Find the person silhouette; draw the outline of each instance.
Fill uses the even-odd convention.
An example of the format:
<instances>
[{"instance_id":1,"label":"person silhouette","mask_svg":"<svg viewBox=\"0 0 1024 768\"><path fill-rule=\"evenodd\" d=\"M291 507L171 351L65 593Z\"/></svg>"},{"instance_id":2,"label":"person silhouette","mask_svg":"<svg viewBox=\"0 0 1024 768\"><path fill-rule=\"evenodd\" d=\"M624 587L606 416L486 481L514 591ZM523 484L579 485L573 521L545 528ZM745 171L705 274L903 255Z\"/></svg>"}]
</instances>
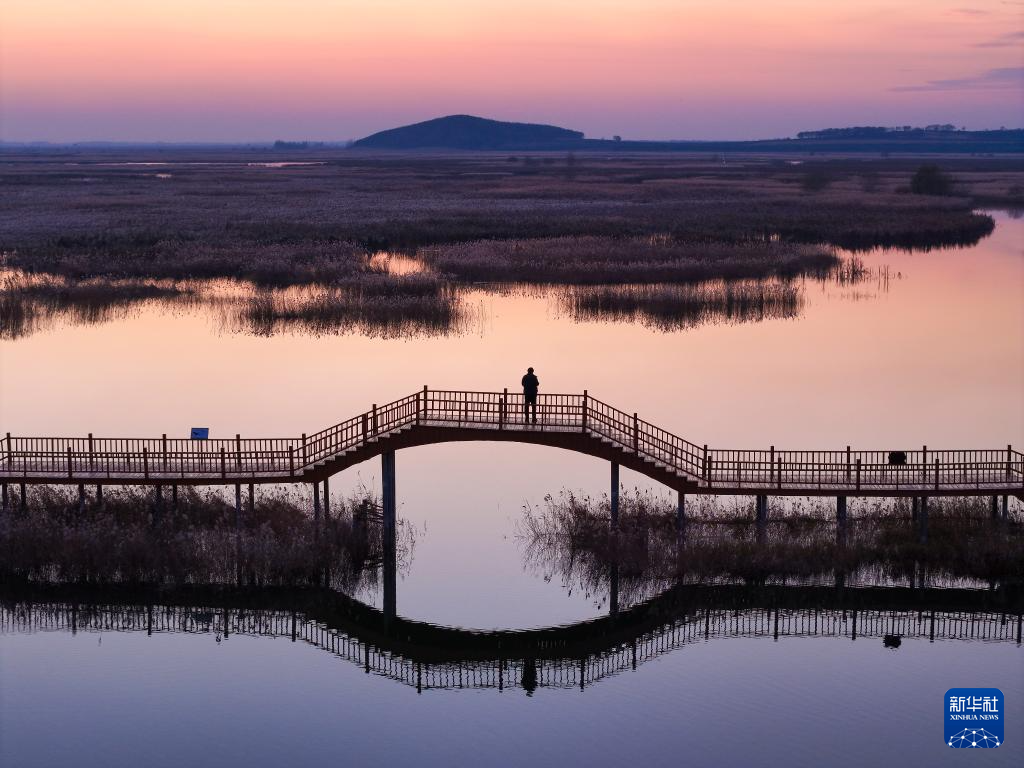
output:
<instances>
[{"instance_id":1,"label":"person silhouette","mask_svg":"<svg viewBox=\"0 0 1024 768\"><path fill-rule=\"evenodd\" d=\"M532 422L537 424L537 396L539 385L539 380L535 374L533 368L529 367L527 372L522 378L521 382L523 387L524 401L524 424L529 420L530 410L532 407Z\"/></svg>"}]
</instances>

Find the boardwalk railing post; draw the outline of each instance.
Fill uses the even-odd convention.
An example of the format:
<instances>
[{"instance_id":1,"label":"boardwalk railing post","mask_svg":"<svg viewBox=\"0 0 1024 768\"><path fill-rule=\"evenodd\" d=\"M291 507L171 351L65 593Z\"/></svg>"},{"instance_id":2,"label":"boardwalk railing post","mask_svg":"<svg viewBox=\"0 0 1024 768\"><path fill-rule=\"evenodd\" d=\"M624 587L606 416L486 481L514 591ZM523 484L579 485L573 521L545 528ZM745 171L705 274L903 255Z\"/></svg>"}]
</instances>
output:
<instances>
[{"instance_id":1,"label":"boardwalk railing post","mask_svg":"<svg viewBox=\"0 0 1024 768\"><path fill-rule=\"evenodd\" d=\"M848 445L846 448L846 479L847 483L851 480L851 447Z\"/></svg>"},{"instance_id":2,"label":"boardwalk railing post","mask_svg":"<svg viewBox=\"0 0 1024 768\"><path fill-rule=\"evenodd\" d=\"M289 474L294 477L295 473L294 448L294 446L289 445Z\"/></svg>"},{"instance_id":3,"label":"boardwalk railing post","mask_svg":"<svg viewBox=\"0 0 1024 768\"><path fill-rule=\"evenodd\" d=\"M1012 445L1008 444L1007 449L1006 477L1009 480L1011 476L1012 454Z\"/></svg>"},{"instance_id":4,"label":"boardwalk railing post","mask_svg":"<svg viewBox=\"0 0 1024 768\"><path fill-rule=\"evenodd\" d=\"M164 469L166 469L168 464L168 459L167 436L165 432L162 436L162 443L163 465Z\"/></svg>"},{"instance_id":5,"label":"boardwalk railing post","mask_svg":"<svg viewBox=\"0 0 1024 768\"><path fill-rule=\"evenodd\" d=\"M90 470L94 469L94 446L93 435L90 431L88 434L89 463Z\"/></svg>"},{"instance_id":6,"label":"boardwalk railing post","mask_svg":"<svg viewBox=\"0 0 1024 768\"><path fill-rule=\"evenodd\" d=\"M220 453L221 471L222 477L226 477L226 457L225 450L222 446L220 449Z\"/></svg>"},{"instance_id":7,"label":"boardwalk railing post","mask_svg":"<svg viewBox=\"0 0 1024 768\"><path fill-rule=\"evenodd\" d=\"M144 446L143 449L143 460L144 478L147 479L149 478L148 448Z\"/></svg>"},{"instance_id":8,"label":"boardwalk railing post","mask_svg":"<svg viewBox=\"0 0 1024 768\"><path fill-rule=\"evenodd\" d=\"M362 432L363 443L366 444L368 437L368 413L363 413L361 418Z\"/></svg>"},{"instance_id":9,"label":"boardwalk railing post","mask_svg":"<svg viewBox=\"0 0 1024 768\"><path fill-rule=\"evenodd\" d=\"M927 446L925 445L922 449L922 459L921 463L922 471L922 482L927 482Z\"/></svg>"},{"instance_id":10,"label":"boardwalk railing post","mask_svg":"<svg viewBox=\"0 0 1024 768\"><path fill-rule=\"evenodd\" d=\"M782 482L783 472L783 464L781 456L778 460L777 483L777 488L781 489L783 481Z\"/></svg>"},{"instance_id":11,"label":"boardwalk railing post","mask_svg":"<svg viewBox=\"0 0 1024 768\"><path fill-rule=\"evenodd\" d=\"M67 448L67 470L69 478L73 477L72 450L70 444Z\"/></svg>"},{"instance_id":12,"label":"boardwalk railing post","mask_svg":"<svg viewBox=\"0 0 1024 768\"><path fill-rule=\"evenodd\" d=\"M428 405L429 401L427 385L424 385L422 392L422 418L425 422L429 417L429 410ZM418 421L420 417L419 411L418 410L417 415Z\"/></svg>"},{"instance_id":13,"label":"boardwalk railing post","mask_svg":"<svg viewBox=\"0 0 1024 768\"><path fill-rule=\"evenodd\" d=\"M769 485L774 478L774 456L775 450L773 445L770 446L769 469Z\"/></svg>"},{"instance_id":14,"label":"boardwalk railing post","mask_svg":"<svg viewBox=\"0 0 1024 768\"><path fill-rule=\"evenodd\" d=\"M935 489L938 490L940 483L940 465L939 460L940 459L936 458L934 463L935 467Z\"/></svg>"},{"instance_id":15,"label":"boardwalk railing post","mask_svg":"<svg viewBox=\"0 0 1024 768\"><path fill-rule=\"evenodd\" d=\"M860 490L861 484L861 459L857 457L855 465L856 475L855 486L857 490Z\"/></svg>"},{"instance_id":16,"label":"boardwalk railing post","mask_svg":"<svg viewBox=\"0 0 1024 768\"><path fill-rule=\"evenodd\" d=\"M639 453L639 438L638 415L635 411L633 417L633 446L634 452Z\"/></svg>"},{"instance_id":17,"label":"boardwalk railing post","mask_svg":"<svg viewBox=\"0 0 1024 768\"><path fill-rule=\"evenodd\" d=\"M505 415L507 400L507 388L505 388L499 402L498 412L499 430L504 428Z\"/></svg>"},{"instance_id":18,"label":"boardwalk railing post","mask_svg":"<svg viewBox=\"0 0 1024 768\"><path fill-rule=\"evenodd\" d=\"M585 389L583 393L582 408L581 416L582 432L586 433L588 426L588 391Z\"/></svg>"},{"instance_id":19,"label":"boardwalk railing post","mask_svg":"<svg viewBox=\"0 0 1024 768\"><path fill-rule=\"evenodd\" d=\"M374 403L372 406L372 413L371 420L372 434L375 435L378 433L379 424L378 419L377 409L377 405Z\"/></svg>"},{"instance_id":20,"label":"boardwalk railing post","mask_svg":"<svg viewBox=\"0 0 1024 768\"><path fill-rule=\"evenodd\" d=\"M306 433L302 433L301 438L301 455L302 465L305 466L307 462L307 437Z\"/></svg>"},{"instance_id":21,"label":"boardwalk railing post","mask_svg":"<svg viewBox=\"0 0 1024 768\"><path fill-rule=\"evenodd\" d=\"M239 470L241 470L242 463L241 458L241 441L240 434L236 433L236 465Z\"/></svg>"},{"instance_id":22,"label":"boardwalk railing post","mask_svg":"<svg viewBox=\"0 0 1024 768\"><path fill-rule=\"evenodd\" d=\"M6 432L6 443L7 463L10 468L13 464L12 441L10 432Z\"/></svg>"}]
</instances>

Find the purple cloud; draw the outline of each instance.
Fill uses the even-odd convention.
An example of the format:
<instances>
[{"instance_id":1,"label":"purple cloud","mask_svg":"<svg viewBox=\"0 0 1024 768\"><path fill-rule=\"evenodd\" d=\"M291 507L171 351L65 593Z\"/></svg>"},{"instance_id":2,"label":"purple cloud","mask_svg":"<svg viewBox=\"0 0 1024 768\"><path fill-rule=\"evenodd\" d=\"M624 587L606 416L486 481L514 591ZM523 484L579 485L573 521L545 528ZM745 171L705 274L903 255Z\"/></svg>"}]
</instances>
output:
<instances>
[{"instance_id":1,"label":"purple cloud","mask_svg":"<svg viewBox=\"0 0 1024 768\"><path fill-rule=\"evenodd\" d=\"M933 80L921 85L899 86L891 88L891 91L908 92L969 90L1007 90L1024 88L1024 67L1005 67L992 69L978 75L962 78Z\"/></svg>"},{"instance_id":2,"label":"purple cloud","mask_svg":"<svg viewBox=\"0 0 1024 768\"><path fill-rule=\"evenodd\" d=\"M1006 33L994 39L974 44L973 47L982 48L1014 47L1024 42L1024 30Z\"/></svg>"}]
</instances>

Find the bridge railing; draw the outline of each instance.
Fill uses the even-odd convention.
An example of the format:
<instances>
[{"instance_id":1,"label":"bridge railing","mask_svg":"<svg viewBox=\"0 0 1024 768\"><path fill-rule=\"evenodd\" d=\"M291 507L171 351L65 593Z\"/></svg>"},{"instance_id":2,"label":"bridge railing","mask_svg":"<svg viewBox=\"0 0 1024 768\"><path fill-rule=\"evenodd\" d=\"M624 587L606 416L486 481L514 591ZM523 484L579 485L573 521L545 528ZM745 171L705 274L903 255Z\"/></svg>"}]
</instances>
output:
<instances>
[{"instance_id":1,"label":"bridge railing","mask_svg":"<svg viewBox=\"0 0 1024 768\"><path fill-rule=\"evenodd\" d=\"M114 438L4 437L0 471L5 476L99 479L200 480L299 476L311 468L398 430L420 423L459 427L575 431L604 439L621 448L680 472L710 487L795 489L841 487L851 490L881 488L957 489L994 485L1024 488L1024 453L1013 450L953 450L869 451L803 451L710 449L695 444L587 394L540 394L536 405L537 423L525 424L523 393L425 389L370 410L320 431L297 438L233 438L211 440Z\"/></svg>"},{"instance_id":2,"label":"bridge railing","mask_svg":"<svg viewBox=\"0 0 1024 768\"><path fill-rule=\"evenodd\" d=\"M504 399L508 393L442 390L425 390L423 394L424 398L424 409L423 418L427 421L458 426L498 426L502 424L511 406Z\"/></svg>"},{"instance_id":3,"label":"bridge railing","mask_svg":"<svg viewBox=\"0 0 1024 768\"><path fill-rule=\"evenodd\" d=\"M900 452L901 457L893 457L886 451L783 451L713 450L708 453L708 472L701 477L711 487L795 487L822 488L841 486L857 489L886 488L918 488L939 490L945 487L979 488L984 484L1024 485L1024 455L1008 446L1006 450L927 450Z\"/></svg>"},{"instance_id":4,"label":"bridge railing","mask_svg":"<svg viewBox=\"0 0 1024 768\"><path fill-rule=\"evenodd\" d=\"M619 445L696 477L702 474L705 449L639 418L637 414L629 414L591 397L586 397L586 429Z\"/></svg>"},{"instance_id":5,"label":"bridge railing","mask_svg":"<svg viewBox=\"0 0 1024 768\"><path fill-rule=\"evenodd\" d=\"M299 466L303 469L357 447L399 428L415 423L421 410L421 392L381 405L374 405L369 411L308 436L303 436L301 462Z\"/></svg>"},{"instance_id":6,"label":"bridge railing","mask_svg":"<svg viewBox=\"0 0 1024 768\"><path fill-rule=\"evenodd\" d=\"M267 473L280 474L299 469L294 463L294 456L300 442L293 439L242 439L192 440L163 438L149 439L121 438L65 438L11 437L7 435L0 463L6 474L14 475L34 473L60 476L116 479L121 476L184 478L197 476L210 478L243 475L256 476Z\"/></svg>"}]
</instances>

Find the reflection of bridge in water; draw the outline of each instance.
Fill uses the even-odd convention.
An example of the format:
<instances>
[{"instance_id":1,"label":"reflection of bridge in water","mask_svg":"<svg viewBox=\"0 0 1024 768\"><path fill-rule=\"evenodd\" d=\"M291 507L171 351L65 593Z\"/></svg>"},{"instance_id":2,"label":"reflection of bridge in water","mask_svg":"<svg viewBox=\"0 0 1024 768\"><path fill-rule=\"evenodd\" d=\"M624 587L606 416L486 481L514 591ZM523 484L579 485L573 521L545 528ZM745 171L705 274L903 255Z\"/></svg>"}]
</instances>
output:
<instances>
[{"instance_id":1,"label":"reflection of bridge in water","mask_svg":"<svg viewBox=\"0 0 1024 768\"><path fill-rule=\"evenodd\" d=\"M123 590L67 588L1 590L0 633L57 631L86 632L110 631L208 633L283 638L308 643L375 673L418 689L584 687L691 643L723 638L755 638L832 637L852 640L882 639L887 646L898 646L903 639L958 640L1022 643L1022 604L1019 594L958 589L701 586L678 586L653 599L616 614L566 626L535 630L475 632L392 617L347 597L325 590L285 591L201 590L159 591L148 596Z\"/></svg>"}]
</instances>

